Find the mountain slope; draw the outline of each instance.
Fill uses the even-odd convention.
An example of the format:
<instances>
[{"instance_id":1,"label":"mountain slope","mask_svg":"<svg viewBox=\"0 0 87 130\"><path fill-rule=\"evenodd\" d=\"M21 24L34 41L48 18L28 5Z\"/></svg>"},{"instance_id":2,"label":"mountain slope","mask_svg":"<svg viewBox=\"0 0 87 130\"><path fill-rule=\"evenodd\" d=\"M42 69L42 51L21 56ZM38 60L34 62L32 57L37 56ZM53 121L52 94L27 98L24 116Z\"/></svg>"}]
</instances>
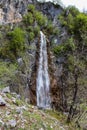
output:
<instances>
[{"instance_id":1,"label":"mountain slope","mask_svg":"<svg viewBox=\"0 0 87 130\"><path fill-rule=\"evenodd\" d=\"M11 130L70 130L68 126L63 123L65 122L61 120L65 120L64 117L57 113L58 115L58 116L56 115L57 118L54 117L56 116L51 116L56 114L50 110L38 110L38 108L34 106L30 105L24 101L21 100L19 96L15 93L4 93L0 91L0 129L2 130L4 129L9 130L13 129ZM3 104L3 100L1 105L1 102L2 98L5 102L5 104ZM62 122L62 123L57 119L58 117ZM70 129L73 130L75 129Z\"/></svg>"}]
</instances>

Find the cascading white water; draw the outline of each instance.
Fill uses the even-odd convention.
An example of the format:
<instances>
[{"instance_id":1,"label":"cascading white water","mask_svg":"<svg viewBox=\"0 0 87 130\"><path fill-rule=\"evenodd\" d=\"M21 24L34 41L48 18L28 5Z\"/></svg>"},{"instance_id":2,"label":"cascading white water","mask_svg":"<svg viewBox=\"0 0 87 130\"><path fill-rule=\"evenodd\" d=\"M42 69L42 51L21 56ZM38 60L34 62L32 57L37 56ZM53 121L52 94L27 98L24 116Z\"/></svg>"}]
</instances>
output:
<instances>
[{"instance_id":1,"label":"cascading white water","mask_svg":"<svg viewBox=\"0 0 87 130\"><path fill-rule=\"evenodd\" d=\"M46 38L44 34L42 34L44 33L40 31L41 38L40 47L40 52L39 65L37 79L37 106L41 108L50 108L50 94L49 96L50 90L50 81L48 71L48 62L47 51L46 42Z\"/></svg>"}]
</instances>

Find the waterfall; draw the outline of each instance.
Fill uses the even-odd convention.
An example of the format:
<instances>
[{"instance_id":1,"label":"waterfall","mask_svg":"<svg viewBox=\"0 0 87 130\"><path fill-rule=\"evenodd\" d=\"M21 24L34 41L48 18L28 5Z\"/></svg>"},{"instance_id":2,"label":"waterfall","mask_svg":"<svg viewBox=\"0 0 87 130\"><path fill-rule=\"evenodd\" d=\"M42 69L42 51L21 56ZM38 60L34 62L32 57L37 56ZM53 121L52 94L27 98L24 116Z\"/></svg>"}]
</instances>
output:
<instances>
[{"instance_id":1,"label":"waterfall","mask_svg":"<svg viewBox=\"0 0 87 130\"><path fill-rule=\"evenodd\" d=\"M50 108L50 94L49 96L50 88L50 81L48 71L48 61L47 52L46 39L45 34L44 36L43 32L40 31L41 38L40 47L40 51L39 64L37 78L37 87L36 85L37 91L36 89L37 93L37 106L41 108Z\"/></svg>"}]
</instances>

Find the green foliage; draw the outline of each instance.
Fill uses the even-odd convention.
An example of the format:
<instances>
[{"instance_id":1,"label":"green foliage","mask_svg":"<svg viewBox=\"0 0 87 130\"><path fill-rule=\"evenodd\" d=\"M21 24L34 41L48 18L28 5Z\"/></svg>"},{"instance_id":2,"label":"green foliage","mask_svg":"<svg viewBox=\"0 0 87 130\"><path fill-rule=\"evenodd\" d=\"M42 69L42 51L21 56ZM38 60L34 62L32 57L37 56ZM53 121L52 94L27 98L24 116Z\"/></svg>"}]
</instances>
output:
<instances>
[{"instance_id":1,"label":"green foliage","mask_svg":"<svg viewBox=\"0 0 87 130\"><path fill-rule=\"evenodd\" d=\"M69 38L71 39L68 39L64 45L65 51L67 52L71 52L75 51L76 48L73 38Z\"/></svg>"},{"instance_id":2,"label":"green foliage","mask_svg":"<svg viewBox=\"0 0 87 130\"><path fill-rule=\"evenodd\" d=\"M67 25L66 25L68 29L71 33L73 33L74 23L74 19L72 15L73 14L69 14L67 18Z\"/></svg>"},{"instance_id":3,"label":"green foliage","mask_svg":"<svg viewBox=\"0 0 87 130\"><path fill-rule=\"evenodd\" d=\"M28 6L28 10L29 12L23 17L23 21L26 25L27 26L28 26L26 29L28 36L28 38L29 42L33 40L35 37L39 35L40 29L41 28L46 26L47 20L46 16L43 15L42 12L40 12L36 10L34 5L30 5Z\"/></svg>"},{"instance_id":4,"label":"green foliage","mask_svg":"<svg viewBox=\"0 0 87 130\"><path fill-rule=\"evenodd\" d=\"M53 25L51 21L48 21L47 30L48 33L51 34L52 34L54 29Z\"/></svg>"},{"instance_id":5,"label":"green foliage","mask_svg":"<svg viewBox=\"0 0 87 130\"><path fill-rule=\"evenodd\" d=\"M38 36L40 32L40 28L41 27L37 26L34 28L34 32L35 36Z\"/></svg>"},{"instance_id":6,"label":"green foliage","mask_svg":"<svg viewBox=\"0 0 87 130\"><path fill-rule=\"evenodd\" d=\"M64 43L55 47L54 48L53 50L56 55L59 56L63 56L67 54L68 53L73 53L71 52L75 51L76 47L72 38L69 39Z\"/></svg>"},{"instance_id":7,"label":"green foliage","mask_svg":"<svg viewBox=\"0 0 87 130\"><path fill-rule=\"evenodd\" d=\"M54 50L54 54L58 55L56 56L61 56L64 51L64 46L63 45L59 45L55 47L54 46L53 52Z\"/></svg>"},{"instance_id":8,"label":"green foliage","mask_svg":"<svg viewBox=\"0 0 87 130\"><path fill-rule=\"evenodd\" d=\"M9 80L14 79L15 74L15 70L16 71L18 66L16 65L18 64L13 63L15 64L9 63L5 63L7 62L0 61L0 88L6 87L8 85L8 81L11 81Z\"/></svg>"},{"instance_id":9,"label":"green foliage","mask_svg":"<svg viewBox=\"0 0 87 130\"><path fill-rule=\"evenodd\" d=\"M23 30L20 28L18 27L14 29L14 30L7 33L6 38L7 38L3 45L1 46L0 51L0 56L3 58L7 58L14 61L16 58L16 57L20 55L20 53L24 51L25 47L25 34Z\"/></svg>"},{"instance_id":10,"label":"green foliage","mask_svg":"<svg viewBox=\"0 0 87 130\"><path fill-rule=\"evenodd\" d=\"M28 11L31 11L33 14L35 10L35 6L31 4L28 6Z\"/></svg>"},{"instance_id":11,"label":"green foliage","mask_svg":"<svg viewBox=\"0 0 87 130\"><path fill-rule=\"evenodd\" d=\"M26 30L29 32L33 32L33 27L32 26L28 26Z\"/></svg>"},{"instance_id":12,"label":"green foliage","mask_svg":"<svg viewBox=\"0 0 87 130\"><path fill-rule=\"evenodd\" d=\"M66 27L69 33L74 34L74 27L75 19L80 12L79 11L75 6L69 6L65 9L65 13L64 11L60 16L58 16L59 21L60 20L61 25Z\"/></svg>"},{"instance_id":13,"label":"green foliage","mask_svg":"<svg viewBox=\"0 0 87 130\"><path fill-rule=\"evenodd\" d=\"M63 25L61 26L65 26L71 34L72 32L73 34L74 23L74 19L71 13L70 12L66 18L65 17L60 15L58 18L59 19L61 24Z\"/></svg>"},{"instance_id":14,"label":"green foliage","mask_svg":"<svg viewBox=\"0 0 87 130\"><path fill-rule=\"evenodd\" d=\"M34 15L37 22L39 26L45 26L47 21L47 19L41 12L37 11L36 11Z\"/></svg>"},{"instance_id":15,"label":"green foliage","mask_svg":"<svg viewBox=\"0 0 87 130\"><path fill-rule=\"evenodd\" d=\"M1 33L0 34L0 39L2 39L2 37L3 37Z\"/></svg>"},{"instance_id":16,"label":"green foliage","mask_svg":"<svg viewBox=\"0 0 87 130\"><path fill-rule=\"evenodd\" d=\"M69 71L73 73L73 72L76 66L78 69L79 73L77 74L79 74L83 71L84 71L86 66L85 65L83 61L78 58L77 60L77 56L69 55L68 56L67 61L68 69Z\"/></svg>"},{"instance_id":17,"label":"green foliage","mask_svg":"<svg viewBox=\"0 0 87 130\"><path fill-rule=\"evenodd\" d=\"M69 32L74 35L76 35L76 37L78 37L81 41L81 35L85 33L86 31L87 33L87 15L84 13L80 13L78 9L74 6L71 6L67 7L64 13L63 13L59 16L58 17L59 21L60 20L61 25L66 27L68 31Z\"/></svg>"},{"instance_id":18,"label":"green foliage","mask_svg":"<svg viewBox=\"0 0 87 130\"><path fill-rule=\"evenodd\" d=\"M35 35L33 34L35 33L31 32L27 35L29 36L29 41L35 40L34 39Z\"/></svg>"},{"instance_id":19,"label":"green foliage","mask_svg":"<svg viewBox=\"0 0 87 130\"><path fill-rule=\"evenodd\" d=\"M42 14L42 12L36 10L34 4L33 6L32 4L28 6L28 10L29 12L23 17L23 21L26 25L30 25L34 24L35 21L39 26L46 26L47 21L47 17Z\"/></svg>"},{"instance_id":20,"label":"green foliage","mask_svg":"<svg viewBox=\"0 0 87 130\"><path fill-rule=\"evenodd\" d=\"M87 32L87 15L86 15L82 13L80 13L80 14L76 16L74 23L74 29L75 33L78 37L78 39L79 37L81 41L81 34L85 34L83 33Z\"/></svg>"},{"instance_id":21,"label":"green foliage","mask_svg":"<svg viewBox=\"0 0 87 130\"><path fill-rule=\"evenodd\" d=\"M23 18L23 22L27 25L32 25L34 22L34 18L31 12L27 13Z\"/></svg>"},{"instance_id":22,"label":"green foliage","mask_svg":"<svg viewBox=\"0 0 87 130\"><path fill-rule=\"evenodd\" d=\"M54 35L58 35L59 33L59 29L58 28L54 28L53 33Z\"/></svg>"},{"instance_id":23,"label":"green foliage","mask_svg":"<svg viewBox=\"0 0 87 130\"><path fill-rule=\"evenodd\" d=\"M10 75L8 76L12 77L14 73L17 68L17 65L15 64L11 64L7 65L9 64L5 62L0 62L0 78L4 76L5 75Z\"/></svg>"},{"instance_id":24,"label":"green foliage","mask_svg":"<svg viewBox=\"0 0 87 130\"><path fill-rule=\"evenodd\" d=\"M28 33L28 38L31 42L36 36L38 36L40 31L40 27L38 26L34 27L30 26L26 29Z\"/></svg>"},{"instance_id":25,"label":"green foliage","mask_svg":"<svg viewBox=\"0 0 87 130\"><path fill-rule=\"evenodd\" d=\"M68 6L66 9L67 12L68 10L70 14L71 13L73 17L77 16L80 12L79 11L75 6Z\"/></svg>"},{"instance_id":26,"label":"green foliage","mask_svg":"<svg viewBox=\"0 0 87 130\"><path fill-rule=\"evenodd\" d=\"M19 28L15 28L15 29L7 34L7 35L9 39L10 40L8 45L9 49L9 50L13 52L16 57L19 51L23 51L24 49L25 35L24 31L23 30Z\"/></svg>"}]
</instances>

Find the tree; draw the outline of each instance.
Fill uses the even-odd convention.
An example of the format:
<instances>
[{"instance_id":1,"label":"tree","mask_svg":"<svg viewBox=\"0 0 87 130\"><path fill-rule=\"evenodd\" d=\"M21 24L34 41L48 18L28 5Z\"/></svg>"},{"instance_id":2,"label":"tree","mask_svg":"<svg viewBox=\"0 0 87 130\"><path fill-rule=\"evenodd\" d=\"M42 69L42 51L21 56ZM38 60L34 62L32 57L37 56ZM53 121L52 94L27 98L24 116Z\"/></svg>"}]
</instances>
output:
<instances>
[{"instance_id":1,"label":"tree","mask_svg":"<svg viewBox=\"0 0 87 130\"><path fill-rule=\"evenodd\" d=\"M9 32L7 35L9 39L9 50L10 50L15 54L13 55L17 56L19 51L23 51L24 49L25 38L25 34L23 30L20 28L16 27L13 31Z\"/></svg>"},{"instance_id":2,"label":"tree","mask_svg":"<svg viewBox=\"0 0 87 130\"><path fill-rule=\"evenodd\" d=\"M34 21L34 18L31 12L30 12L23 17L23 22L27 25L32 25Z\"/></svg>"},{"instance_id":3,"label":"tree","mask_svg":"<svg viewBox=\"0 0 87 130\"><path fill-rule=\"evenodd\" d=\"M76 104L76 101L79 88L79 81L78 80L81 76L82 75L83 75L85 68L86 67L84 63L79 59L78 60L78 56L74 57L76 56L70 56L68 59L68 70L72 75L74 80L73 87L73 92L72 101L70 106L69 113L67 118L67 122L70 123L76 111L76 106L77 108Z\"/></svg>"},{"instance_id":4,"label":"tree","mask_svg":"<svg viewBox=\"0 0 87 130\"><path fill-rule=\"evenodd\" d=\"M77 15L74 21L74 30L76 37L77 35L78 40L82 40L81 34L85 34L83 33L87 32L87 15L86 15L82 13L78 14L80 15Z\"/></svg>"}]
</instances>

